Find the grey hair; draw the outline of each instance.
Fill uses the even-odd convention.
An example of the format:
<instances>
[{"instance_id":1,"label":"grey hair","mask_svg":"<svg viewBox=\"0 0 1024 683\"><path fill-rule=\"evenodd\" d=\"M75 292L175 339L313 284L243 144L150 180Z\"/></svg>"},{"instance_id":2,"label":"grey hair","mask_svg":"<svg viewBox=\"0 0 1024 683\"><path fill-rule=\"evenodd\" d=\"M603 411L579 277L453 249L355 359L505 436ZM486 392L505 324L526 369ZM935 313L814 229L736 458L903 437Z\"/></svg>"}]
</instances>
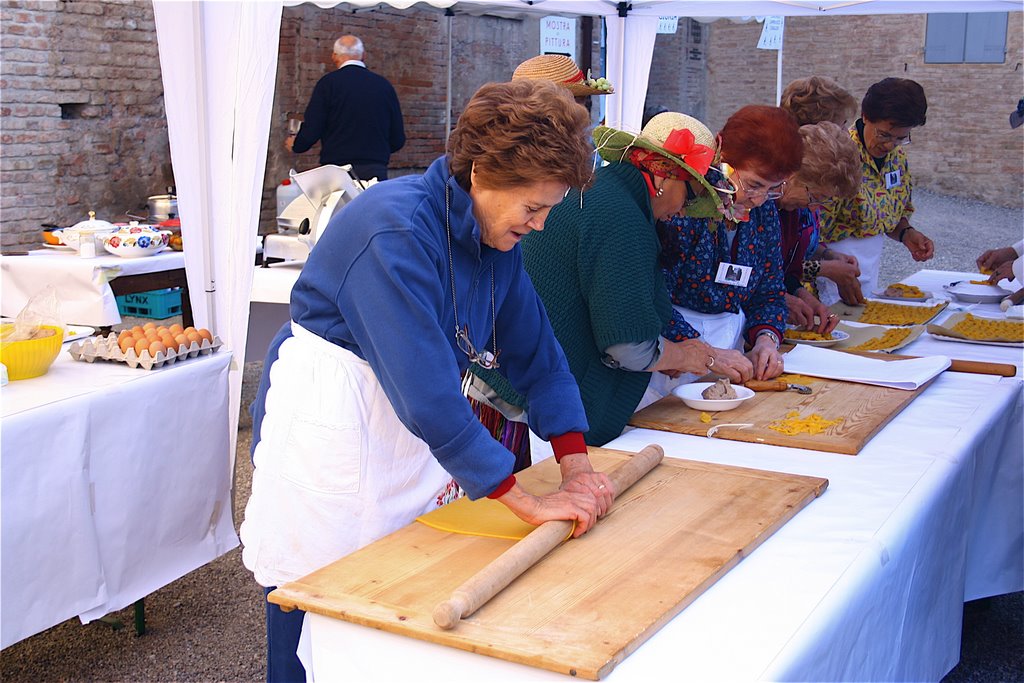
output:
<instances>
[{"instance_id":1,"label":"grey hair","mask_svg":"<svg viewBox=\"0 0 1024 683\"><path fill-rule=\"evenodd\" d=\"M338 55L343 56L352 57L356 59L361 59L364 53L364 47L362 42L357 36L342 36L335 41L333 48L333 52ZM351 45L346 45L343 41L347 38L351 38Z\"/></svg>"}]
</instances>

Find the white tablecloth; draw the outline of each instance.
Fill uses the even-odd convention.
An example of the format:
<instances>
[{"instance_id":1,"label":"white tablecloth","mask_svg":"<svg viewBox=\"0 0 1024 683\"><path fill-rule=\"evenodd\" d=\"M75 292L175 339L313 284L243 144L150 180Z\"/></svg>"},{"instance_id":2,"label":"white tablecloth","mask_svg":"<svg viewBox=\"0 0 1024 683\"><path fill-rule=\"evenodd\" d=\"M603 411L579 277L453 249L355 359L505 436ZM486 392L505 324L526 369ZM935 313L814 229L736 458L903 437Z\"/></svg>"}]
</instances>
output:
<instances>
[{"instance_id":1,"label":"white tablecloth","mask_svg":"<svg viewBox=\"0 0 1024 683\"><path fill-rule=\"evenodd\" d=\"M15 317L30 298L49 284L55 286L61 298L63 315L66 323L99 327L119 324L121 320L114 295L108 283L116 277L183 269L185 265L184 253L168 250L152 256L139 258L123 258L112 255L105 255L90 259L82 259L72 252L57 250L36 250L20 256L0 256L0 276L3 280L0 295L0 313L7 317Z\"/></svg>"},{"instance_id":2,"label":"white tablecloth","mask_svg":"<svg viewBox=\"0 0 1024 683\"><path fill-rule=\"evenodd\" d=\"M127 606L239 545L231 517L231 482L227 406L229 353L222 351L149 372L113 363L72 361L66 346L44 377L13 382L0 390L0 422L2 531L0 553L0 647L4 647L76 615L86 622Z\"/></svg>"},{"instance_id":3,"label":"white tablecloth","mask_svg":"<svg viewBox=\"0 0 1024 683\"><path fill-rule=\"evenodd\" d=\"M635 451L650 443L661 443L669 456L829 478L827 491L620 664L606 681L693 680L939 680L958 662L963 600L1024 589L1024 391L1021 379L945 372L877 434L857 456L853 456L689 436L649 430L629 430L607 447ZM311 614L301 651L311 656L317 680L524 681L566 681L564 676ZM949 357L1008 362L1008 349L933 341Z\"/></svg>"}]
</instances>

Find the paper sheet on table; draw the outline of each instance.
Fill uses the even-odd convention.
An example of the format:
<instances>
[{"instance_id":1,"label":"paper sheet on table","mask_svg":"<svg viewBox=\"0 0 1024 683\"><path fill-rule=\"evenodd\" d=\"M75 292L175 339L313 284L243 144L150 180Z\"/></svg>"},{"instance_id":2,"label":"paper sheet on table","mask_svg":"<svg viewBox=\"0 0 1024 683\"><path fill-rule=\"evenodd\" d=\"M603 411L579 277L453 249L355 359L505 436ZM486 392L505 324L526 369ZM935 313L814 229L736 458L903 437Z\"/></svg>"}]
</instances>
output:
<instances>
[{"instance_id":1,"label":"paper sheet on table","mask_svg":"<svg viewBox=\"0 0 1024 683\"><path fill-rule=\"evenodd\" d=\"M786 372L875 385L905 390L916 390L950 366L951 360L945 356L935 356L913 359L888 361L869 358L823 348L818 348L805 345L798 345L784 356Z\"/></svg>"}]
</instances>

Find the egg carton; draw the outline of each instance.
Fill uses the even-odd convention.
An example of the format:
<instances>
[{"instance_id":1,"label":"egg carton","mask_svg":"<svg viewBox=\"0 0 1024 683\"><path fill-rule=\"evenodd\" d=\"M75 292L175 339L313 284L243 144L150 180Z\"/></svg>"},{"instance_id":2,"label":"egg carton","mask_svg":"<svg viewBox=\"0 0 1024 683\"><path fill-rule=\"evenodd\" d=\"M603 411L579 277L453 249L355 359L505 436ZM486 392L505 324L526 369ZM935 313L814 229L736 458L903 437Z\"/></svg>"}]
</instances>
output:
<instances>
[{"instance_id":1,"label":"egg carton","mask_svg":"<svg viewBox=\"0 0 1024 683\"><path fill-rule=\"evenodd\" d=\"M69 352L74 360L92 363L99 359L115 362L122 362L133 368L141 368L147 370L157 369L176 362L201 355L208 355L217 351L224 344L216 335L212 342L206 339L177 347L166 352L158 352L154 357L146 349L139 355L132 347L126 352L122 352L118 345L117 334L112 332L105 337L101 336L90 337L70 344Z\"/></svg>"}]
</instances>

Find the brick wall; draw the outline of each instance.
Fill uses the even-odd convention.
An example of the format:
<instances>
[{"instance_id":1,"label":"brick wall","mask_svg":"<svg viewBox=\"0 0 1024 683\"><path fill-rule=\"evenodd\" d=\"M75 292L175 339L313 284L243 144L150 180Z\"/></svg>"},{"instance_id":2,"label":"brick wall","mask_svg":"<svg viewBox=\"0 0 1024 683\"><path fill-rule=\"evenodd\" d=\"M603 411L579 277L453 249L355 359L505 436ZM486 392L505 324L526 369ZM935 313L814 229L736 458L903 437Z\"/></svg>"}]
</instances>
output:
<instances>
[{"instance_id":1,"label":"brick wall","mask_svg":"<svg viewBox=\"0 0 1024 683\"><path fill-rule=\"evenodd\" d=\"M671 111L686 113L705 122L707 107L707 83L706 50L709 30L707 26L695 20L680 17L675 34L659 34L656 38L644 112L653 110L659 106Z\"/></svg>"},{"instance_id":2,"label":"brick wall","mask_svg":"<svg viewBox=\"0 0 1024 683\"><path fill-rule=\"evenodd\" d=\"M110 0L102 2L29 2L6 0L0 6L0 92L0 246L7 250L40 244L40 223L70 225L86 218L90 209L106 220L145 205L146 197L164 192L172 179L155 30L150 3Z\"/></svg>"},{"instance_id":3,"label":"brick wall","mask_svg":"<svg viewBox=\"0 0 1024 683\"><path fill-rule=\"evenodd\" d=\"M1010 129L1007 118L1024 92L1024 29L1020 13L1010 13L1004 64L924 64L926 15L891 15L787 18L783 59L783 85L796 78L819 74L833 78L860 100L869 85L888 76L915 79L924 87L929 104L927 124L914 132L913 144L907 149L916 186L942 193L973 198L1009 207L1024 206L1021 180L1024 175L1024 129ZM746 103L775 103L776 52L755 49L761 28L758 23L738 24L722 20L712 23L708 62L708 124L714 131L722 126L730 113Z\"/></svg>"}]
</instances>

